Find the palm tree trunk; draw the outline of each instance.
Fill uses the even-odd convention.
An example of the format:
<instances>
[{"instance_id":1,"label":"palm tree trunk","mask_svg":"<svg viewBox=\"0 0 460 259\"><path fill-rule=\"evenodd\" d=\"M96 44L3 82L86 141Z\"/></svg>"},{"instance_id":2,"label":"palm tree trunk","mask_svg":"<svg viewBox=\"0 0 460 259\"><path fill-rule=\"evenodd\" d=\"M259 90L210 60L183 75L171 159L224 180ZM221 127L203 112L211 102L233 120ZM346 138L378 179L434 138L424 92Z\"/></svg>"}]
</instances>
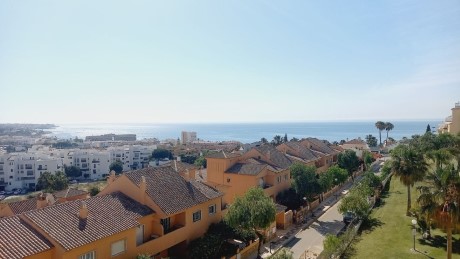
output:
<instances>
[{"instance_id":1,"label":"palm tree trunk","mask_svg":"<svg viewBox=\"0 0 460 259\"><path fill-rule=\"evenodd\" d=\"M388 138L389 130L386 130L386 142L388 142Z\"/></svg>"},{"instance_id":2,"label":"palm tree trunk","mask_svg":"<svg viewBox=\"0 0 460 259\"><path fill-rule=\"evenodd\" d=\"M381 134L382 130L379 130L379 136L380 146L382 144L381 139Z\"/></svg>"},{"instance_id":3,"label":"palm tree trunk","mask_svg":"<svg viewBox=\"0 0 460 259\"><path fill-rule=\"evenodd\" d=\"M411 196L410 185L407 185L407 190L408 194L407 199L407 208L406 215L409 216L410 216L410 212L409 212L411 208Z\"/></svg>"},{"instance_id":4,"label":"palm tree trunk","mask_svg":"<svg viewBox=\"0 0 460 259\"><path fill-rule=\"evenodd\" d=\"M452 229L449 225L447 228L447 258L450 259L452 258Z\"/></svg>"}]
</instances>

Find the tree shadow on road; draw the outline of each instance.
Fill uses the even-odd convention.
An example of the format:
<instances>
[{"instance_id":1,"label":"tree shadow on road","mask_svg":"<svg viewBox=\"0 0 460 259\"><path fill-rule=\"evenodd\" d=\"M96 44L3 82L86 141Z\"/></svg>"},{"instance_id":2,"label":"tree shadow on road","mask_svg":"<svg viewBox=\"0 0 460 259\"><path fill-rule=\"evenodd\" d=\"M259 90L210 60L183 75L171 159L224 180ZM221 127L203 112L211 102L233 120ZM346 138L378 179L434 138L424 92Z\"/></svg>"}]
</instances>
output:
<instances>
[{"instance_id":1,"label":"tree shadow on road","mask_svg":"<svg viewBox=\"0 0 460 259\"><path fill-rule=\"evenodd\" d=\"M329 222L315 221L315 223L311 225L310 224L310 228L314 229L319 233L324 236L327 234L336 234L343 226L343 222L338 220L333 220L335 221Z\"/></svg>"}]
</instances>

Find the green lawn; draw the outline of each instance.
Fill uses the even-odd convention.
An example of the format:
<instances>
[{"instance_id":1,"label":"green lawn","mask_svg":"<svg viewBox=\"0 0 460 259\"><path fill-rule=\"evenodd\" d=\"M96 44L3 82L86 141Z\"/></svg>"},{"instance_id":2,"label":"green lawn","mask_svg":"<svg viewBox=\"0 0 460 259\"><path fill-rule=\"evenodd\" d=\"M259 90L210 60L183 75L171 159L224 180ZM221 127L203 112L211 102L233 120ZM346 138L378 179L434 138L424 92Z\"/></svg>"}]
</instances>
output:
<instances>
[{"instance_id":1,"label":"green lawn","mask_svg":"<svg viewBox=\"0 0 460 259\"><path fill-rule=\"evenodd\" d=\"M432 231L433 241L429 243L423 240L420 233L417 233L415 247L420 253L410 251L413 245L413 238L411 230L411 217L405 216L407 201L407 188L400 183L399 179L394 176L391 181L388 193L385 195L381 206L374 209L371 215L371 224L363 227L361 235L357 236L345 255L344 258L364 258L362 259L374 258L447 258L446 247L446 235L438 229ZM453 236L453 258L460 258L460 235L458 234ZM412 199L415 203L416 195L415 188L412 188L413 192Z\"/></svg>"}]
</instances>

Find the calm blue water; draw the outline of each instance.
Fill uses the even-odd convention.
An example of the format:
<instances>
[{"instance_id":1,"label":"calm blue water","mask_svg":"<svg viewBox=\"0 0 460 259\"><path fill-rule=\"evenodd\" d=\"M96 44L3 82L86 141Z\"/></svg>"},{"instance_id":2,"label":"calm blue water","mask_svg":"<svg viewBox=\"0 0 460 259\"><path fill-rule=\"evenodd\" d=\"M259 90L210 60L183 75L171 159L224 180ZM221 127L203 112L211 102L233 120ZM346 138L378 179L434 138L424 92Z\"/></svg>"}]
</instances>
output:
<instances>
[{"instance_id":1,"label":"calm blue water","mask_svg":"<svg viewBox=\"0 0 460 259\"><path fill-rule=\"evenodd\" d=\"M368 134L372 134L378 138L378 131L373 124L376 122L300 122L298 123L248 123L202 124L64 124L52 130L54 136L64 139L78 137L83 138L90 135L96 135L112 133L117 134L124 134L129 133L137 135L137 139L154 138L161 139L172 138L177 139L180 135L181 131L197 131L197 137L204 140L215 141L234 140L246 143L257 141L264 137L270 141L276 135L284 136L286 132L289 139L293 137L299 138L308 137L314 137L331 141L337 141L356 138L359 137L363 138ZM426 120L427 121L392 121L395 127L388 135L398 140L404 137L410 137L415 134L424 134L427 124L433 127L437 127L442 121ZM382 142L386 136L386 132L382 131Z\"/></svg>"}]
</instances>

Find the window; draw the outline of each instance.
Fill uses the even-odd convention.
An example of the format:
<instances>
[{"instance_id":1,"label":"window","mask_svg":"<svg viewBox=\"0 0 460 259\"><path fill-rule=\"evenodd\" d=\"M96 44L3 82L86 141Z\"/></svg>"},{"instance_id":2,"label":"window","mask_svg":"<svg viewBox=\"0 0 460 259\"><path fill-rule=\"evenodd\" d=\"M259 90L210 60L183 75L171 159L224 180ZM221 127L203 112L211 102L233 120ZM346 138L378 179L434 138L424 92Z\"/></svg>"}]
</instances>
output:
<instances>
[{"instance_id":1,"label":"window","mask_svg":"<svg viewBox=\"0 0 460 259\"><path fill-rule=\"evenodd\" d=\"M229 183L230 182L230 178L227 178L227 182Z\"/></svg>"},{"instance_id":2,"label":"window","mask_svg":"<svg viewBox=\"0 0 460 259\"><path fill-rule=\"evenodd\" d=\"M194 212L193 215L193 222L195 222L201 220L201 210Z\"/></svg>"},{"instance_id":3,"label":"window","mask_svg":"<svg viewBox=\"0 0 460 259\"><path fill-rule=\"evenodd\" d=\"M125 244L125 240L124 239L115 242L111 244L111 255L114 256L118 255L124 252L126 248Z\"/></svg>"},{"instance_id":4,"label":"window","mask_svg":"<svg viewBox=\"0 0 460 259\"><path fill-rule=\"evenodd\" d=\"M288 179L288 175L286 175L288 174L284 175L284 180L287 181Z\"/></svg>"},{"instance_id":5,"label":"window","mask_svg":"<svg viewBox=\"0 0 460 259\"><path fill-rule=\"evenodd\" d=\"M278 176L277 179L277 183L280 183L281 181L281 176Z\"/></svg>"},{"instance_id":6,"label":"window","mask_svg":"<svg viewBox=\"0 0 460 259\"><path fill-rule=\"evenodd\" d=\"M79 256L78 259L94 259L96 258L95 253L95 251L90 251L92 252L89 252Z\"/></svg>"},{"instance_id":7,"label":"window","mask_svg":"<svg viewBox=\"0 0 460 259\"><path fill-rule=\"evenodd\" d=\"M212 204L214 205L209 206L208 210L209 212L209 214L215 214L216 212L216 204Z\"/></svg>"}]
</instances>

